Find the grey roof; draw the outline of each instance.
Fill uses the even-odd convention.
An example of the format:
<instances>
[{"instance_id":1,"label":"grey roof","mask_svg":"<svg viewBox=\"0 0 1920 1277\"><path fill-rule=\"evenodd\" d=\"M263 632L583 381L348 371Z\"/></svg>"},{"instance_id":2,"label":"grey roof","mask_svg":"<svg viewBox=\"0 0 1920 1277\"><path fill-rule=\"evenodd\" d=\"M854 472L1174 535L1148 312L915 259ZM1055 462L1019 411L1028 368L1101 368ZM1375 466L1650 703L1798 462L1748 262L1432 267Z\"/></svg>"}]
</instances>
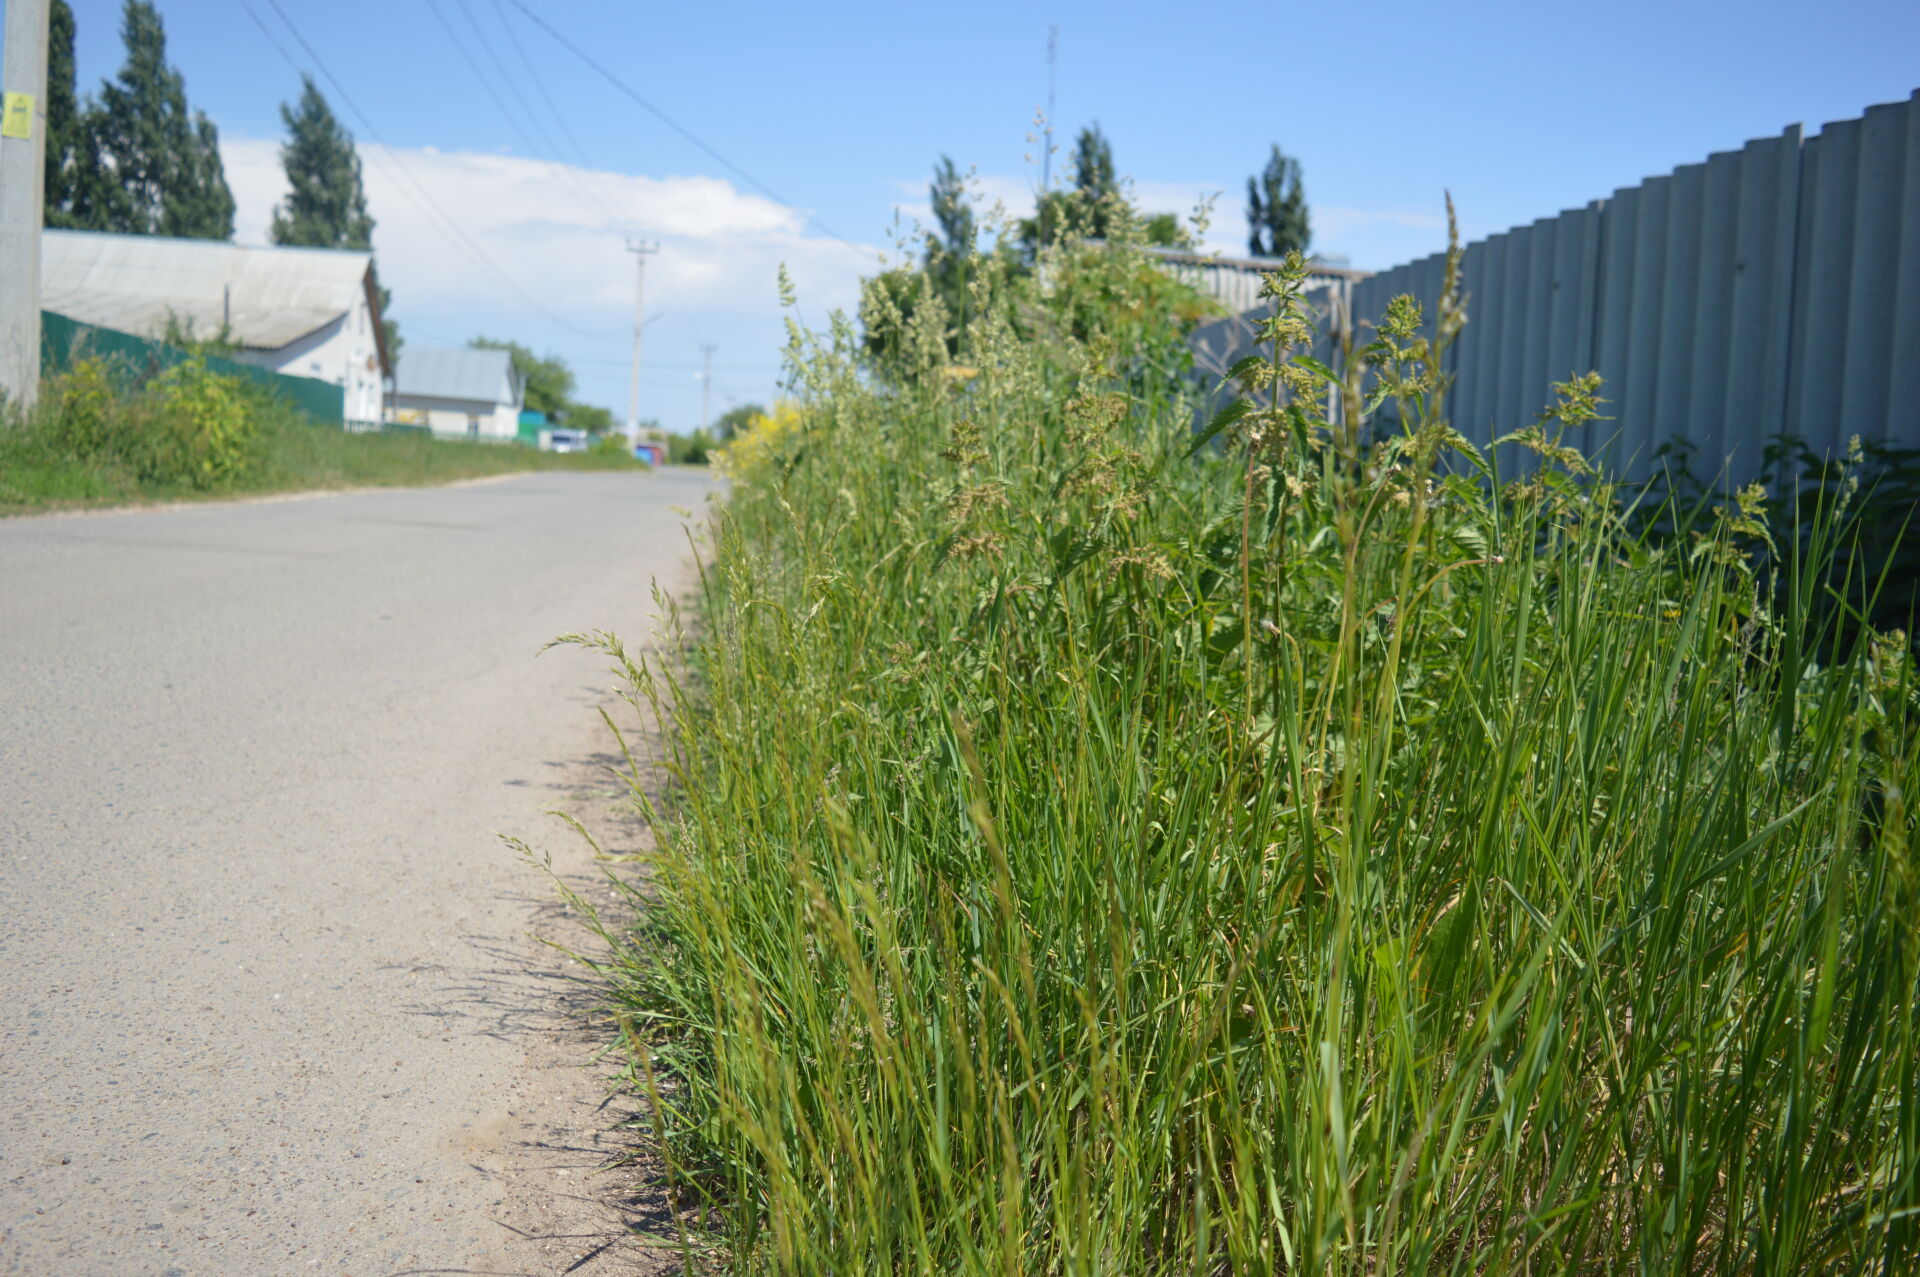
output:
<instances>
[{"instance_id":1,"label":"grey roof","mask_svg":"<svg viewBox=\"0 0 1920 1277\"><path fill-rule=\"evenodd\" d=\"M508 351L424 346L410 341L403 346L395 376L395 395L452 399L480 402L520 404L521 394Z\"/></svg>"},{"instance_id":2,"label":"grey roof","mask_svg":"<svg viewBox=\"0 0 1920 1277\"><path fill-rule=\"evenodd\" d=\"M226 322L236 343L254 349L279 349L333 322L365 296L372 254L358 251L241 246L219 241L52 229L42 233L42 307L79 321L144 336L160 333L172 315L201 335L212 336Z\"/></svg>"}]
</instances>

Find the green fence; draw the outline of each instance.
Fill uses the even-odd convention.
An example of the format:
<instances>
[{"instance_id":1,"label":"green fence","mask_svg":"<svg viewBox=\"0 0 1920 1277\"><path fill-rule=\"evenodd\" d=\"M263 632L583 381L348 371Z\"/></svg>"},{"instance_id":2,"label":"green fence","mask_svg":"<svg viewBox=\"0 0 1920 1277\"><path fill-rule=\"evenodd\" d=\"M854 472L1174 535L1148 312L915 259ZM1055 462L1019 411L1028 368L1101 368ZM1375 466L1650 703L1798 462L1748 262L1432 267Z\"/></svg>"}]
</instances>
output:
<instances>
[{"instance_id":1,"label":"green fence","mask_svg":"<svg viewBox=\"0 0 1920 1277\"><path fill-rule=\"evenodd\" d=\"M52 312L42 311L42 374L64 371L77 358L87 356L101 357L126 368L136 377L144 379L191 357L189 352L166 343L84 323ZM344 387L311 378L286 375L211 354L206 360L208 367L218 372L248 378L270 388L319 424L344 425Z\"/></svg>"}]
</instances>

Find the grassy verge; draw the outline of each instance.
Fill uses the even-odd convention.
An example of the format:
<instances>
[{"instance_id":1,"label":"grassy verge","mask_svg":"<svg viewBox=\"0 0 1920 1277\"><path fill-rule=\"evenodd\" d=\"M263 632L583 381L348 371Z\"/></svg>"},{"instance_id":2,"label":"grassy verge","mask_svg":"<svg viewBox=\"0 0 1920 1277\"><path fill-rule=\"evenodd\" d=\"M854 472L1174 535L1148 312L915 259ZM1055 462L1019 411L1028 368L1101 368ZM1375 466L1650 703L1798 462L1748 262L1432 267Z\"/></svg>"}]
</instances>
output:
<instances>
[{"instance_id":1,"label":"grassy verge","mask_svg":"<svg viewBox=\"0 0 1920 1277\"><path fill-rule=\"evenodd\" d=\"M420 434L353 434L313 423L252 383L224 377L192 362L147 384L132 384L104 361L82 360L74 370L49 379L34 413L0 418L0 515L66 509L358 486L417 485L530 470L644 469L629 457L602 453L550 454L516 446L435 440Z\"/></svg>"},{"instance_id":2,"label":"grassy verge","mask_svg":"<svg viewBox=\"0 0 1920 1277\"><path fill-rule=\"evenodd\" d=\"M1776 533L1759 489L1723 506L1650 512L1590 473L1576 445L1601 406L1594 378L1572 378L1514 439L1535 463L1507 476L1447 427L1438 350L1465 319L1456 299L1429 318L1401 300L1340 370L1304 362L1296 277L1275 283L1283 306L1213 444L1195 451L1175 332L1125 251L1062 250L1037 280L1003 271L976 287L976 315L956 338L928 296L876 352L846 324L795 345L799 410L741 444L709 559L691 683L630 660L604 635L635 701L661 714L675 783L641 933L611 935L624 1036L666 1142L689 1254L742 1273L1907 1272L1920 1260L1920 871L1911 796L1920 777L1920 693L1907 643L1843 616L1856 518L1845 486L1795 537Z\"/></svg>"}]
</instances>

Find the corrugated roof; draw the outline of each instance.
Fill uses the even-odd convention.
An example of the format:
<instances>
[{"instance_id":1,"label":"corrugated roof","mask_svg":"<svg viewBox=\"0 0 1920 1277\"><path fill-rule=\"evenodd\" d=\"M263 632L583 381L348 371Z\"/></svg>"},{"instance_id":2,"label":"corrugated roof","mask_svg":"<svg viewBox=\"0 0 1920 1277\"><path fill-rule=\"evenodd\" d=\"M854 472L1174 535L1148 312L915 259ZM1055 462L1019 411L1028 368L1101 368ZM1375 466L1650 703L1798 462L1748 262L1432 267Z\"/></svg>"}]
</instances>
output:
<instances>
[{"instance_id":1,"label":"corrugated roof","mask_svg":"<svg viewBox=\"0 0 1920 1277\"><path fill-rule=\"evenodd\" d=\"M395 378L395 395L455 399L493 403L518 403L520 398L508 351L465 348L431 347L408 341L402 348Z\"/></svg>"},{"instance_id":2,"label":"corrugated roof","mask_svg":"<svg viewBox=\"0 0 1920 1277\"><path fill-rule=\"evenodd\" d=\"M212 336L226 322L236 343L254 349L279 349L326 325L350 310L363 295L371 253L339 250L241 246L219 241L49 229L42 233L42 308L80 321L147 337L164 330L171 314L199 335Z\"/></svg>"}]
</instances>

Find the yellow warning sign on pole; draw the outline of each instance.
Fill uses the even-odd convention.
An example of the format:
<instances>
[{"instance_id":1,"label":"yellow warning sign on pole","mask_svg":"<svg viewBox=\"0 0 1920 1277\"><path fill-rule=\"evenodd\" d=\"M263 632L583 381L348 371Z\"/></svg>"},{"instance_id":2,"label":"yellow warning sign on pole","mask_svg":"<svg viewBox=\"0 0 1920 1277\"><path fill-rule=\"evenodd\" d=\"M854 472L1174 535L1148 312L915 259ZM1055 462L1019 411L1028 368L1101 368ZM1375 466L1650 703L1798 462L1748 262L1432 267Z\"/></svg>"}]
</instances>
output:
<instances>
[{"instance_id":1,"label":"yellow warning sign on pole","mask_svg":"<svg viewBox=\"0 0 1920 1277\"><path fill-rule=\"evenodd\" d=\"M34 100L29 94L7 92L4 96L4 114L0 116L0 137L30 140L32 136L32 123Z\"/></svg>"}]
</instances>

